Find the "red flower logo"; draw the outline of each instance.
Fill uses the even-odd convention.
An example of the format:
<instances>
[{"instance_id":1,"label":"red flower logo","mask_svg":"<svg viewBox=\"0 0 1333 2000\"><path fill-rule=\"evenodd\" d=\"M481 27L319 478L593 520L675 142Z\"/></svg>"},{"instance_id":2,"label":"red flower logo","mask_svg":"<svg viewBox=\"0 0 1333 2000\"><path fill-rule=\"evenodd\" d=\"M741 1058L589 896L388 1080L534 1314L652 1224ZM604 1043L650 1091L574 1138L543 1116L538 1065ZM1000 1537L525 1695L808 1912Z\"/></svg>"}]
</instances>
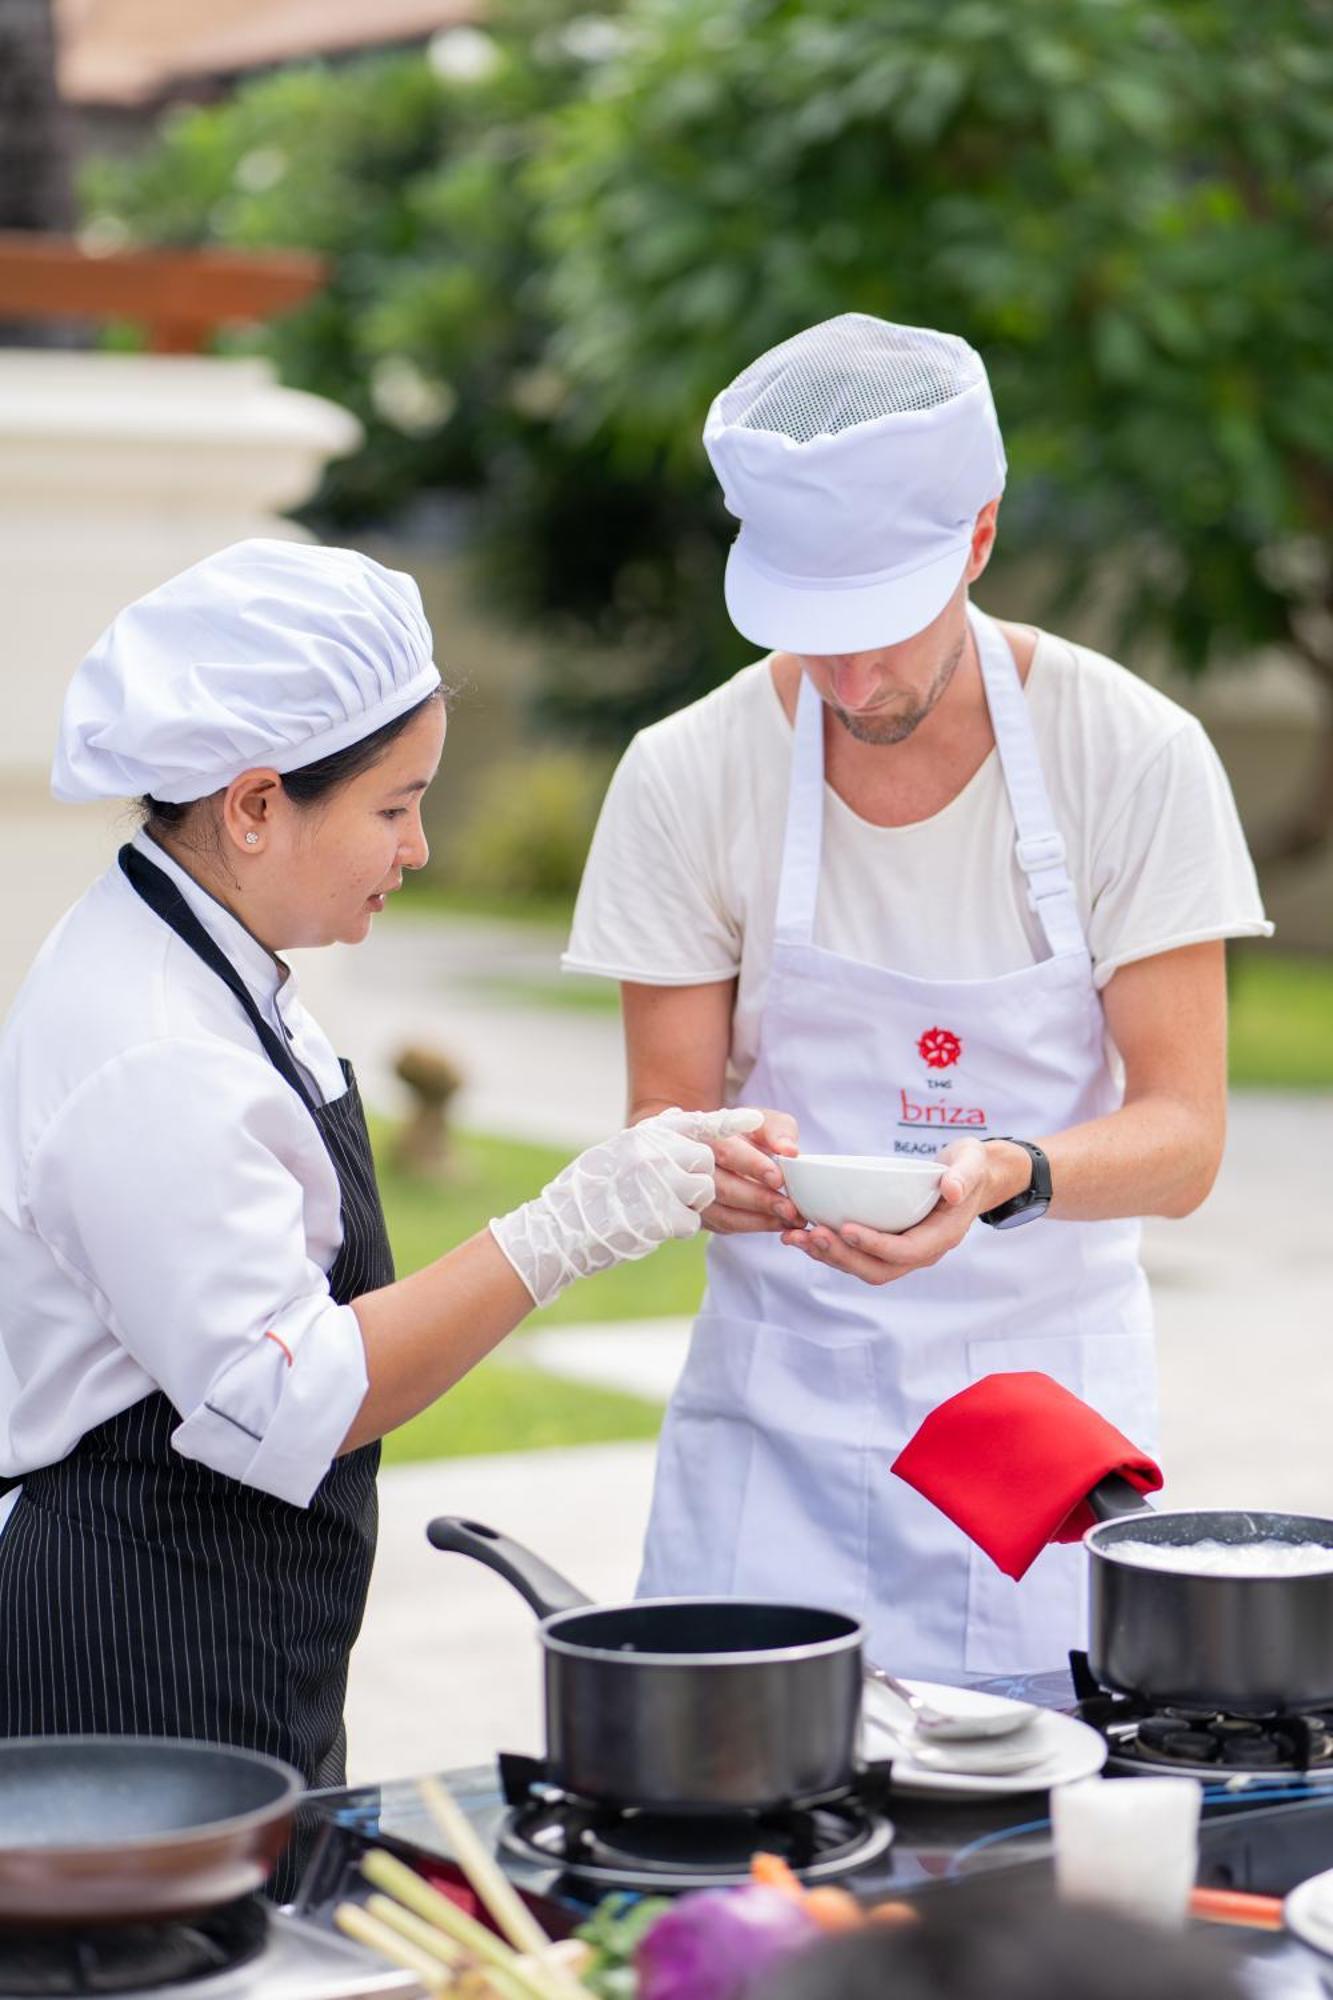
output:
<instances>
[{"instance_id":1,"label":"red flower logo","mask_svg":"<svg viewBox=\"0 0 1333 2000\"><path fill-rule=\"evenodd\" d=\"M963 1046L959 1037L950 1030L936 1026L926 1031L918 1040L917 1049L920 1056L929 1068L939 1070L953 1066L961 1057Z\"/></svg>"}]
</instances>

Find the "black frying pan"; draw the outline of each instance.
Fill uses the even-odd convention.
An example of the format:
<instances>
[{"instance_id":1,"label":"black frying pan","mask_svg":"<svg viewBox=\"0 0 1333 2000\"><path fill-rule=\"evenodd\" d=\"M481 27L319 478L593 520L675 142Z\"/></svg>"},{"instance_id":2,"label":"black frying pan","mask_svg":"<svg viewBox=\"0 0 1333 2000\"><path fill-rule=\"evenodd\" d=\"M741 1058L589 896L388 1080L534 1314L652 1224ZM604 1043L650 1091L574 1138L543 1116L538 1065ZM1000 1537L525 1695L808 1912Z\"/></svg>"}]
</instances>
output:
<instances>
[{"instance_id":1,"label":"black frying pan","mask_svg":"<svg viewBox=\"0 0 1333 2000\"><path fill-rule=\"evenodd\" d=\"M304 1785L297 1771L274 1758L244 1750L167 1738L75 1736L0 1741L0 1928L130 1922L197 1914L260 1889L284 1848Z\"/></svg>"}]
</instances>

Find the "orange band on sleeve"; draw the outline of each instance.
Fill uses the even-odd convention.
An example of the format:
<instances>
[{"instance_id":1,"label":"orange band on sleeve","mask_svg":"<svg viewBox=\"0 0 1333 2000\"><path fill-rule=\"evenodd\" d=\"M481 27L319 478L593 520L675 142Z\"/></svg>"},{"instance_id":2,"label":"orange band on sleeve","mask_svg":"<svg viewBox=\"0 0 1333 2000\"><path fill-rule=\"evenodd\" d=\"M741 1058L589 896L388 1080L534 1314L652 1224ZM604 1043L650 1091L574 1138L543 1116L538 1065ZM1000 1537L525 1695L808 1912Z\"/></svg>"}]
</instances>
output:
<instances>
[{"instance_id":1,"label":"orange band on sleeve","mask_svg":"<svg viewBox=\"0 0 1333 2000\"><path fill-rule=\"evenodd\" d=\"M294 1366L294 1358L290 1349L284 1341L272 1330L267 1330L264 1337L279 1347L284 1356L288 1367Z\"/></svg>"}]
</instances>

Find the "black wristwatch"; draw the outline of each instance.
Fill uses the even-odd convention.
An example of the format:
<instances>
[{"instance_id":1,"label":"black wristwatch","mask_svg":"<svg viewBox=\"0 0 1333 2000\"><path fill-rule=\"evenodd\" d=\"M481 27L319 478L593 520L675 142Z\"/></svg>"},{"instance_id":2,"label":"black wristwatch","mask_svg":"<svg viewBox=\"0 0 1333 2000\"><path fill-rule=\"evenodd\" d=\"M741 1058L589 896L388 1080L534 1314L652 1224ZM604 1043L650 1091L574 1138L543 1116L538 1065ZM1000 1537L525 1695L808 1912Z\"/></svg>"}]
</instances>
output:
<instances>
[{"instance_id":1,"label":"black wristwatch","mask_svg":"<svg viewBox=\"0 0 1333 2000\"><path fill-rule=\"evenodd\" d=\"M979 1216L982 1222L999 1229L1013 1228L1038 1219L1046 1213L1052 1198L1052 1180L1049 1160L1041 1148L1025 1140L996 1135L995 1142L1015 1144L1029 1155L1032 1165L1030 1182L1028 1188Z\"/></svg>"}]
</instances>

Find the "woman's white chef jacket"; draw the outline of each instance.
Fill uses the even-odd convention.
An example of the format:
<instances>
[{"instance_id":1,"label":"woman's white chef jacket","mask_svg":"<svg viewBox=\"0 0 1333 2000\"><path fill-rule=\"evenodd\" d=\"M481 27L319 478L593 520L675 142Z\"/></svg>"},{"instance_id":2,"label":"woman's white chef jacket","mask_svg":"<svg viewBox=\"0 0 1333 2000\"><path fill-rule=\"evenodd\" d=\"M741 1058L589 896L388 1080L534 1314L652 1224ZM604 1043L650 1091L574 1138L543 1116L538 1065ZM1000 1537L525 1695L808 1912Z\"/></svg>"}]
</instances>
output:
<instances>
[{"instance_id":1,"label":"woman's white chef jacket","mask_svg":"<svg viewBox=\"0 0 1333 2000\"><path fill-rule=\"evenodd\" d=\"M368 1389L364 1351L354 1312L331 1301L326 1277L341 1240L339 1189L332 1165L306 1108L256 1044L252 1027L224 985L146 905L114 864L56 927L33 966L0 1038L0 1473L16 1476L60 1460L87 1431L161 1388L183 1417L172 1443L184 1455L292 1503L308 1505ZM326 1102L344 1090L334 1050L297 999L294 980L250 933L142 832L134 843L174 881Z\"/></svg>"}]
</instances>

